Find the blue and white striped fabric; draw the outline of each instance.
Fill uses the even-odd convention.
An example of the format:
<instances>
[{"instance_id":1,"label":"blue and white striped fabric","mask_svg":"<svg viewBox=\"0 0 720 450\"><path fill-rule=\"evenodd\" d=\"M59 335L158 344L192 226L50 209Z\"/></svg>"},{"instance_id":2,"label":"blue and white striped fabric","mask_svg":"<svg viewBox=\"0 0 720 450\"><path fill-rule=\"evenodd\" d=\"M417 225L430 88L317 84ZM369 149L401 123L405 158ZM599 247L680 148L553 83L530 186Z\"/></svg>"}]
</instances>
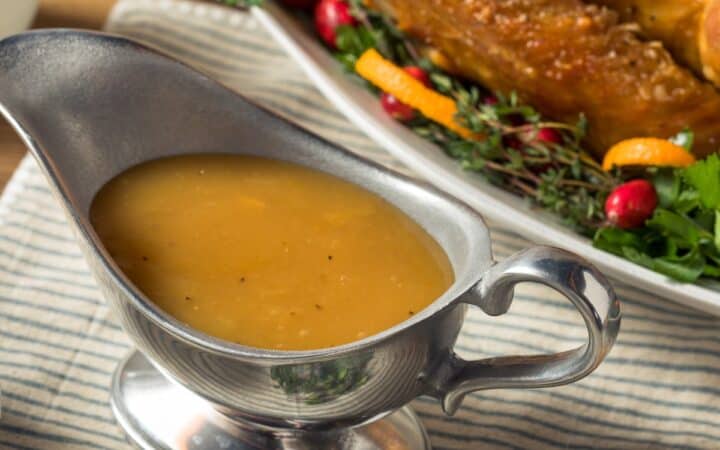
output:
<instances>
[{"instance_id":1,"label":"blue and white striped fabric","mask_svg":"<svg viewBox=\"0 0 720 450\"><path fill-rule=\"evenodd\" d=\"M3 391L3 414L0 423L0 448L21 449L130 448L112 417L108 403L108 390L112 369L129 348L127 339L105 306L61 213L35 163L26 157L0 200L0 385ZM435 448L502 449L585 448L651 449L672 448L720 449L720 321L619 283L617 289L624 302L624 319L620 340L603 365L591 376L571 386L530 391L493 391L470 395L455 418L445 418L436 402L426 398L413 403L428 428ZM119 3L106 26L111 31L142 40L170 53L297 122L364 155L394 166L393 161L337 113L252 19L244 13L213 5L183 2L126 0ZM555 351L578 345L585 337L584 327L572 308L541 287L523 286L509 314L495 319L472 311L459 343L459 352L467 357ZM494 248L499 259L531 244L503 229L493 228Z\"/></svg>"}]
</instances>

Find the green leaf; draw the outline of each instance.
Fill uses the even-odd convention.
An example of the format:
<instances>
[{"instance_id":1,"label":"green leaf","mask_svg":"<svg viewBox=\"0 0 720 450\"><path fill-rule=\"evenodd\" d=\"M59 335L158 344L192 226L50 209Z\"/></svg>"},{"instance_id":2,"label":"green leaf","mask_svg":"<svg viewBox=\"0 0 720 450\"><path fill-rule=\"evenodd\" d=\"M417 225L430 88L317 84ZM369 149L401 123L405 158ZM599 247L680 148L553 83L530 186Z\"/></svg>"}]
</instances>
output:
<instances>
[{"instance_id":1,"label":"green leaf","mask_svg":"<svg viewBox=\"0 0 720 450\"><path fill-rule=\"evenodd\" d=\"M687 183L692 186L698 191L700 203L707 209L720 209L720 157L716 154L708 156L705 160L700 161L685 169L684 174L684 178Z\"/></svg>"},{"instance_id":2,"label":"green leaf","mask_svg":"<svg viewBox=\"0 0 720 450\"><path fill-rule=\"evenodd\" d=\"M336 33L336 46L341 53L349 53L353 55L358 56L364 52L367 49L374 46L375 40L371 32L364 28L358 28L346 25L338 27L335 31Z\"/></svg>"},{"instance_id":3,"label":"green leaf","mask_svg":"<svg viewBox=\"0 0 720 450\"><path fill-rule=\"evenodd\" d=\"M581 113L575 127L574 126L573 132L577 141L581 141L587 133L588 125L588 121L585 115Z\"/></svg>"},{"instance_id":4,"label":"green leaf","mask_svg":"<svg viewBox=\"0 0 720 450\"><path fill-rule=\"evenodd\" d=\"M674 259L668 258L658 258L654 259L654 270L679 280L689 282L695 282L702 274L706 265L705 258L701 255L699 251L694 251L689 253L681 258Z\"/></svg>"},{"instance_id":5,"label":"green leaf","mask_svg":"<svg viewBox=\"0 0 720 450\"><path fill-rule=\"evenodd\" d=\"M710 233L714 233L714 227L716 216L715 211L711 210L698 209L698 210L693 212L693 214L688 215L697 225Z\"/></svg>"},{"instance_id":6,"label":"green leaf","mask_svg":"<svg viewBox=\"0 0 720 450\"><path fill-rule=\"evenodd\" d=\"M706 277L720 278L720 267L714 266L706 265L703 271L703 275L708 276Z\"/></svg>"},{"instance_id":7,"label":"green leaf","mask_svg":"<svg viewBox=\"0 0 720 450\"><path fill-rule=\"evenodd\" d=\"M720 251L720 210L715 210L715 214L714 233L714 243L717 250Z\"/></svg>"},{"instance_id":8,"label":"green leaf","mask_svg":"<svg viewBox=\"0 0 720 450\"><path fill-rule=\"evenodd\" d=\"M681 190L678 196L670 209L671 209L678 213L683 214L687 214L696 209L700 207L700 197L698 191L692 188L687 188L687 187L683 190Z\"/></svg>"},{"instance_id":9,"label":"green leaf","mask_svg":"<svg viewBox=\"0 0 720 450\"><path fill-rule=\"evenodd\" d=\"M597 248L619 255L623 255L624 251L623 250L624 247L629 247L638 249L642 247L642 243L638 236L635 233L617 228L611 227L605 227L597 230L593 239L593 245Z\"/></svg>"},{"instance_id":10,"label":"green leaf","mask_svg":"<svg viewBox=\"0 0 720 450\"><path fill-rule=\"evenodd\" d=\"M518 152L518 151L508 147L507 151L510 161L510 168L516 169L520 169L524 166L523 157L522 153Z\"/></svg>"},{"instance_id":11,"label":"green leaf","mask_svg":"<svg viewBox=\"0 0 720 450\"><path fill-rule=\"evenodd\" d=\"M682 147L689 152L691 151L694 143L694 133L688 128L686 128L668 140L677 145Z\"/></svg>"},{"instance_id":12,"label":"green leaf","mask_svg":"<svg viewBox=\"0 0 720 450\"><path fill-rule=\"evenodd\" d=\"M658 208L651 219L646 222L646 226L656 230L666 237L674 240L680 247L687 248L693 248L700 244L701 239L706 241L714 239L712 234L687 217L666 209Z\"/></svg>"},{"instance_id":13,"label":"green leaf","mask_svg":"<svg viewBox=\"0 0 720 450\"><path fill-rule=\"evenodd\" d=\"M438 72L432 72L430 75L430 79L438 91L444 94L451 92L453 86L452 79L446 75Z\"/></svg>"},{"instance_id":14,"label":"green leaf","mask_svg":"<svg viewBox=\"0 0 720 450\"><path fill-rule=\"evenodd\" d=\"M583 175L582 171L583 167L582 168L582 163L579 158L576 158L571 164L570 169L571 167L571 173L574 179L579 180L581 180Z\"/></svg>"},{"instance_id":15,"label":"green leaf","mask_svg":"<svg viewBox=\"0 0 720 450\"><path fill-rule=\"evenodd\" d=\"M691 252L681 258L654 258L632 247L622 247L622 256L631 261L680 281L687 282L694 282L703 274L705 267L705 259L697 252Z\"/></svg>"},{"instance_id":16,"label":"green leaf","mask_svg":"<svg viewBox=\"0 0 720 450\"><path fill-rule=\"evenodd\" d=\"M653 178L653 184L657 193L660 207L665 208L670 208L677 200L680 193L681 185L681 178L675 170L659 170Z\"/></svg>"},{"instance_id":17,"label":"green leaf","mask_svg":"<svg viewBox=\"0 0 720 450\"><path fill-rule=\"evenodd\" d=\"M654 270L654 262L653 258L638 249L633 247L626 246L621 248L621 252L620 255L631 261Z\"/></svg>"},{"instance_id":18,"label":"green leaf","mask_svg":"<svg viewBox=\"0 0 720 450\"><path fill-rule=\"evenodd\" d=\"M649 246L650 250L648 252L654 256L659 257L670 257L677 258L680 250L677 245L675 241L671 239L664 238L662 236L654 242L651 242Z\"/></svg>"},{"instance_id":19,"label":"green leaf","mask_svg":"<svg viewBox=\"0 0 720 450\"><path fill-rule=\"evenodd\" d=\"M339 53L334 55L335 59L339 61L348 72L354 72L354 68L357 58L355 55L348 53Z\"/></svg>"}]
</instances>

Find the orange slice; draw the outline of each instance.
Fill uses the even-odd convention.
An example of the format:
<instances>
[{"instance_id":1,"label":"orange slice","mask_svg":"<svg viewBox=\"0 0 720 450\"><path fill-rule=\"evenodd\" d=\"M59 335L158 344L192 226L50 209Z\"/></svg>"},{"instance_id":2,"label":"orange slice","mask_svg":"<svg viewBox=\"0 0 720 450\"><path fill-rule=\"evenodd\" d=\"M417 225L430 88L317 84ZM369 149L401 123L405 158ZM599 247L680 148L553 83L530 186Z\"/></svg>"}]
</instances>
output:
<instances>
[{"instance_id":1,"label":"orange slice","mask_svg":"<svg viewBox=\"0 0 720 450\"><path fill-rule=\"evenodd\" d=\"M427 87L421 82L410 75L401 68L383 57L376 50L371 48L365 51L356 62L355 69L359 75L385 92L392 95L402 102L421 112L426 117L446 127L464 137L469 138L474 137L473 133L468 129L458 124L455 119L457 109L455 101L451 98L443 95Z\"/></svg>"},{"instance_id":2,"label":"orange slice","mask_svg":"<svg viewBox=\"0 0 720 450\"><path fill-rule=\"evenodd\" d=\"M611 170L614 166L654 166L677 167L687 167L695 162L695 158L692 154L682 147L664 139L656 138L632 138L620 142L613 146L606 154L603 160L603 169L607 171Z\"/></svg>"}]
</instances>

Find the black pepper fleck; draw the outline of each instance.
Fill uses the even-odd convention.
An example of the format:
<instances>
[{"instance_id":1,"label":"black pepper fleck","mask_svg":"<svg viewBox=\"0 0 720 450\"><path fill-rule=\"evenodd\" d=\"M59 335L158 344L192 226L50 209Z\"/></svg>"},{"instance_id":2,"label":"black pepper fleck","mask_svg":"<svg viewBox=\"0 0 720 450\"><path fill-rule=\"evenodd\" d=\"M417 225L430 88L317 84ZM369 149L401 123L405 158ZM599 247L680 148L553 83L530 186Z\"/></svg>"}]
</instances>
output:
<instances>
[{"instance_id":1,"label":"black pepper fleck","mask_svg":"<svg viewBox=\"0 0 720 450\"><path fill-rule=\"evenodd\" d=\"M191 297L189 296L185 296L185 300L191 300Z\"/></svg>"},{"instance_id":2,"label":"black pepper fleck","mask_svg":"<svg viewBox=\"0 0 720 450\"><path fill-rule=\"evenodd\" d=\"M333 258L333 256L332 255L328 255L328 260L332 260Z\"/></svg>"},{"instance_id":3,"label":"black pepper fleck","mask_svg":"<svg viewBox=\"0 0 720 450\"><path fill-rule=\"evenodd\" d=\"M316 309L321 310L323 309L322 305L318 304L316 304L314 305Z\"/></svg>"},{"instance_id":4,"label":"black pepper fleck","mask_svg":"<svg viewBox=\"0 0 720 450\"><path fill-rule=\"evenodd\" d=\"M142 260L144 261L148 261L150 259L146 256L142 256Z\"/></svg>"},{"instance_id":5,"label":"black pepper fleck","mask_svg":"<svg viewBox=\"0 0 720 450\"><path fill-rule=\"evenodd\" d=\"M241 277L240 280L241 283L244 283L245 281L245 277Z\"/></svg>"}]
</instances>

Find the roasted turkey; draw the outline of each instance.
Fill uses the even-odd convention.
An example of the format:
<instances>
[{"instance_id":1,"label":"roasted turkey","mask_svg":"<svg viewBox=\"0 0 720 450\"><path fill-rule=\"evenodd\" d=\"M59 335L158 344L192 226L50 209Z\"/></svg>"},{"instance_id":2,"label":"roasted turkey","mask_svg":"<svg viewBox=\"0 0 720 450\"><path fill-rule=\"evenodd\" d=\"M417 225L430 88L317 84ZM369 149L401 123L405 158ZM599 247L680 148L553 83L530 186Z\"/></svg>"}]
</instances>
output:
<instances>
[{"instance_id":1,"label":"roasted turkey","mask_svg":"<svg viewBox=\"0 0 720 450\"><path fill-rule=\"evenodd\" d=\"M549 117L569 122L575 122L581 112L585 114L589 123L588 146L600 157L613 144L625 138L644 136L668 137L689 126L696 134L695 154L702 156L720 149L720 95L712 84L701 79L689 69L679 64L659 40L646 40L636 34L637 25L621 21L622 14L607 7L578 0L375 0L371 5L392 15L401 29L442 52L450 59L459 74L477 81L491 89L504 92L516 91L522 99ZM667 27L657 26L650 35L658 39L666 39L679 60L702 67L701 48L693 49L689 38L673 41ZM597 2L622 9L634 3L645 8L659 7L672 3L682 10L681 3L697 14L704 1L690 0L625 1L619 0L597 0ZM679 13L674 20L684 23L685 15ZM630 18L639 18L636 11Z\"/></svg>"},{"instance_id":2,"label":"roasted turkey","mask_svg":"<svg viewBox=\"0 0 720 450\"><path fill-rule=\"evenodd\" d=\"M595 3L609 7L618 12L622 21L638 23L643 36L661 41L677 61L690 67L700 76L720 86L720 0L589 0Z\"/></svg>"}]
</instances>

